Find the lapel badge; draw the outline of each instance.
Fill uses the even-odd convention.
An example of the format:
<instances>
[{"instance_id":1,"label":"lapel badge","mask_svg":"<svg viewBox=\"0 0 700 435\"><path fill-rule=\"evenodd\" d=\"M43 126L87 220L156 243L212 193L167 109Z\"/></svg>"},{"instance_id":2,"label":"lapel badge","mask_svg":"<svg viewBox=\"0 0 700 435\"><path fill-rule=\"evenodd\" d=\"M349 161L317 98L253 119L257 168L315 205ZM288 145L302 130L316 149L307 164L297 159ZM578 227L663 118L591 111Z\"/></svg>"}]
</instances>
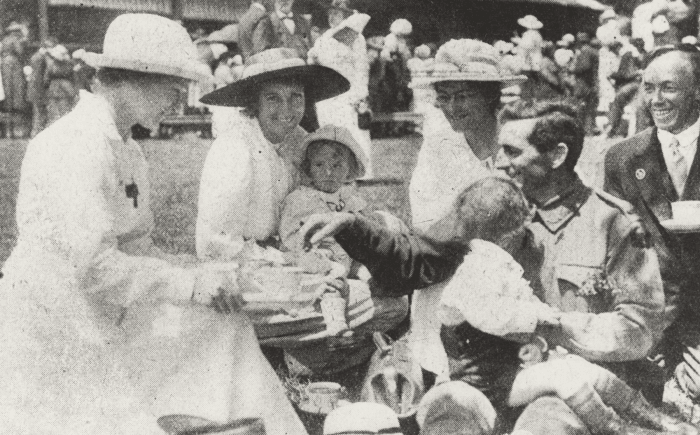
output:
<instances>
[{"instance_id":1,"label":"lapel badge","mask_svg":"<svg viewBox=\"0 0 700 435\"><path fill-rule=\"evenodd\" d=\"M636 170L635 175L638 180L643 180L646 176L646 172L645 170L640 168Z\"/></svg>"}]
</instances>

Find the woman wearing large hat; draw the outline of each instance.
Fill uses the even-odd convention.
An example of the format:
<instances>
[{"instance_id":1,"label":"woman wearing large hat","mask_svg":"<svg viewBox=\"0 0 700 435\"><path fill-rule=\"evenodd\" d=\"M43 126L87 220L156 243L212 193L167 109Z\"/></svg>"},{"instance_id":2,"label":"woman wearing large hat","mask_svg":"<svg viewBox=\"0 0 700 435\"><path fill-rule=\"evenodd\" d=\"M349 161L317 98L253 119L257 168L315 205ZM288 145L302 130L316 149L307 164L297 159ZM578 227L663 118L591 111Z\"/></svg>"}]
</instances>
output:
<instances>
[{"instance_id":1,"label":"woman wearing large hat","mask_svg":"<svg viewBox=\"0 0 700 435\"><path fill-rule=\"evenodd\" d=\"M463 39L448 41L437 51L433 68L413 75L412 86L432 86L436 92L436 109L426 111L423 132L424 142L421 148L409 187L413 226L425 231L448 214L458 194L474 181L491 173L495 157L499 150L497 142L497 114L502 88L522 83L526 78L500 69L501 60L498 52L492 45L476 40ZM416 355L420 356L423 368L438 375L445 375L447 360L439 338L439 323L435 318L434 313L443 287L439 285L414 295L412 314L412 337Z\"/></svg>"},{"instance_id":2,"label":"woman wearing large hat","mask_svg":"<svg viewBox=\"0 0 700 435\"><path fill-rule=\"evenodd\" d=\"M3 268L5 276L0 284L3 301L0 305L0 426L5 434L162 434L156 420L165 414L190 414L220 423L238 417L262 417L269 434L305 433L273 371L260 352L251 325L236 308L234 290L224 264L216 269L190 261L187 268L180 259L163 253L154 247L149 235L153 227L147 164L141 147L129 137L131 128L136 123L155 129L163 115L175 106L190 81L199 79L195 48L184 28L168 19L148 14L125 14L115 19L106 32L103 54L86 53L82 59L97 70L92 94L82 91L76 107L29 143L23 163L17 204L18 243Z\"/></svg>"},{"instance_id":3,"label":"woman wearing large hat","mask_svg":"<svg viewBox=\"0 0 700 435\"><path fill-rule=\"evenodd\" d=\"M298 167L302 158L299 147L305 133L299 127L307 102L318 102L341 94L349 89L349 81L332 69L317 65L307 65L293 49L277 48L256 54L246 61L242 79L202 97L202 102L216 106L228 106L241 108L240 112L233 114L236 128L229 128L214 141L206 159L200 184L199 204L197 224L197 253L200 258L225 259L235 255L240 251L244 240L254 240L263 245L276 245L275 239L280 222L281 205L284 199L300 182Z\"/></svg>"}]
</instances>

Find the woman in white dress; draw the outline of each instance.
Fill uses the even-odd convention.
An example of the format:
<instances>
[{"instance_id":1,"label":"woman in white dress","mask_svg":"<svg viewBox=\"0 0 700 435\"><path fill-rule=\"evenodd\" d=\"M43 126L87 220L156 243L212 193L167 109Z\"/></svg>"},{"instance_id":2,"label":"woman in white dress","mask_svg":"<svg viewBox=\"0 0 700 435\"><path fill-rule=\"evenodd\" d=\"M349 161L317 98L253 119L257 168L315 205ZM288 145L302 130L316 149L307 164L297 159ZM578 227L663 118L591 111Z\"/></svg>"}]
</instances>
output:
<instances>
[{"instance_id":1,"label":"woman in white dress","mask_svg":"<svg viewBox=\"0 0 700 435\"><path fill-rule=\"evenodd\" d=\"M497 123L496 115L502 87L521 83L527 78L499 70L500 56L495 47L480 41L463 39L447 42L436 53L435 62L431 69L414 74L412 86L432 86L436 92L436 107L426 112L423 129L424 142L421 148L409 187L413 227L426 232L449 213L459 193L476 180L491 173L495 157L499 150L496 133ZM440 341L440 324L435 315L444 286L439 284L415 294L413 299L411 340L415 354L423 368L439 376L447 376L447 357Z\"/></svg>"},{"instance_id":2,"label":"woman in white dress","mask_svg":"<svg viewBox=\"0 0 700 435\"><path fill-rule=\"evenodd\" d=\"M235 286L230 276L231 265L208 266L166 255L154 246L149 234L153 228L147 163L141 148L129 135L135 122L154 129L165 112L172 110L190 81L202 79L195 62L195 50L185 28L165 18L144 14L125 14L115 19L106 32L103 54L87 53L83 59L97 71L93 94L82 91L77 107L39 135L28 146L22 166L17 208L18 242L2 271L0 315L0 432L11 434L139 434L162 434L156 420L166 414L189 414L220 422L246 417L261 417L269 434L305 434L271 367L262 355L247 317L237 310Z\"/></svg>"},{"instance_id":3,"label":"woman in white dress","mask_svg":"<svg viewBox=\"0 0 700 435\"><path fill-rule=\"evenodd\" d=\"M320 126L335 125L347 128L352 134L370 160L367 170L366 177L372 177L371 140L369 130L360 129L358 121L358 110L368 110L367 106L369 74L369 61L365 39L361 33L370 19L366 14L355 13L342 5L343 2L334 2L329 12L330 29L317 39L314 46L309 53L309 63L314 63L331 68L343 75L350 83L351 87L349 91L338 96L318 103L316 107Z\"/></svg>"},{"instance_id":4,"label":"woman in white dress","mask_svg":"<svg viewBox=\"0 0 700 435\"><path fill-rule=\"evenodd\" d=\"M205 161L200 186L196 236L197 254L200 258L222 260L229 259L239 254L245 241L252 240L263 246L278 246L277 236L284 198L300 184L299 166L303 156L300 151L301 141L306 133L299 125L304 114L307 100L315 102L336 96L348 90L349 82L332 69L317 65L307 65L293 49L277 48L264 51L248 58L242 79L203 97L202 102L214 106L229 106L240 110L221 112L229 114L228 127L223 129L212 145Z\"/></svg>"}]
</instances>

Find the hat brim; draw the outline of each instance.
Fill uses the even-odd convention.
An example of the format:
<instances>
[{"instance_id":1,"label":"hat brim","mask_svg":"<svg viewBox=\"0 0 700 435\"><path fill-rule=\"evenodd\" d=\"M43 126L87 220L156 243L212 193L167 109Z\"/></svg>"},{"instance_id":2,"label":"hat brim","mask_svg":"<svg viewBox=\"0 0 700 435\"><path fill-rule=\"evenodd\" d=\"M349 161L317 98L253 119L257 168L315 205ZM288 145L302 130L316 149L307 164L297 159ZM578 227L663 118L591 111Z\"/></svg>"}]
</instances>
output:
<instances>
[{"instance_id":1,"label":"hat brim","mask_svg":"<svg viewBox=\"0 0 700 435\"><path fill-rule=\"evenodd\" d=\"M185 66L176 66L143 61L117 58L97 53L86 52L83 56L82 60L91 67L98 68L111 68L122 69L140 72L165 75L183 78L196 81L212 81L211 77L198 71L196 62L192 62Z\"/></svg>"},{"instance_id":2,"label":"hat brim","mask_svg":"<svg viewBox=\"0 0 700 435\"><path fill-rule=\"evenodd\" d=\"M303 65L264 72L235 82L203 96L199 102L210 105L232 107L246 107L259 91L262 85L271 81L288 79L302 82L307 100L313 102L317 102L343 94L350 89L350 82L339 73L330 68L318 65Z\"/></svg>"},{"instance_id":3,"label":"hat brim","mask_svg":"<svg viewBox=\"0 0 700 435\"><path fill-rule=\"evenodd\" d=\"M518 24L523 27L530 30L539 30L543 28L543 23L539 22L528 22L522 20L522 19L518 19Z\"/></svg>"},{"instance_id":4,"label":"hat brim","mask_svg":"<svg viewBox=\"0 0 700 435\"><path fill-rule=\"evenodd\" d=\"M462 74L454 74L450 76L417 78L412 81L409 86L413 88L421 86L431 85L442 82L495 82L500 83L502 88L506 88L512 86L521 84L527 80L526 75L486 75L482 74L478 75Z\"/></svg>"}]
</instances>

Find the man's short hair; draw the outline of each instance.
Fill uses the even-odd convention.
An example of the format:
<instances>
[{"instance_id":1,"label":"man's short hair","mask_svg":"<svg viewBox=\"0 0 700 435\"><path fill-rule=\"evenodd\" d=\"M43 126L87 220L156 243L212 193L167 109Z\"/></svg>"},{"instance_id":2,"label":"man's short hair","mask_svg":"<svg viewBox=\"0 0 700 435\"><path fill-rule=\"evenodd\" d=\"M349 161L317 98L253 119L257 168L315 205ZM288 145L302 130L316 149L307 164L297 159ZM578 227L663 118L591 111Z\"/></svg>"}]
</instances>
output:
<instances>
[{"instance_id":1,"label":"man's short hair","mask_svg":"<svg viewBox=\"0 0 700 435\"><path fill-rule=\"evenodd\" d=\"M684 53L688 58L691 63L695 79L696 85L700 85L700 50L695 45L682 43L675 45L666 45L658 48L647 54L644 59L643 66L645 70L653 61L662 56L669 53L676 52Z\"/></svg>"},{"instance_id":2,"label":"man's short hair","mask_svg":"<svg viewBox=\"0 0 700 435\"><path fill-rule=\"evenodd\" d=\"M565 168L573 171L582 152L585 136L585 132L578 118L577 109L570 104L559 101L551 101L531 100L529 101L518 101L505 107L498 116L500 125L509 121L532 119L538 119L532 131L527 138L528 142L536 148L538 152L545 153L554 150L560 142L568 146L568 154L564 163Z\"/></svg>"}]
</instances>

